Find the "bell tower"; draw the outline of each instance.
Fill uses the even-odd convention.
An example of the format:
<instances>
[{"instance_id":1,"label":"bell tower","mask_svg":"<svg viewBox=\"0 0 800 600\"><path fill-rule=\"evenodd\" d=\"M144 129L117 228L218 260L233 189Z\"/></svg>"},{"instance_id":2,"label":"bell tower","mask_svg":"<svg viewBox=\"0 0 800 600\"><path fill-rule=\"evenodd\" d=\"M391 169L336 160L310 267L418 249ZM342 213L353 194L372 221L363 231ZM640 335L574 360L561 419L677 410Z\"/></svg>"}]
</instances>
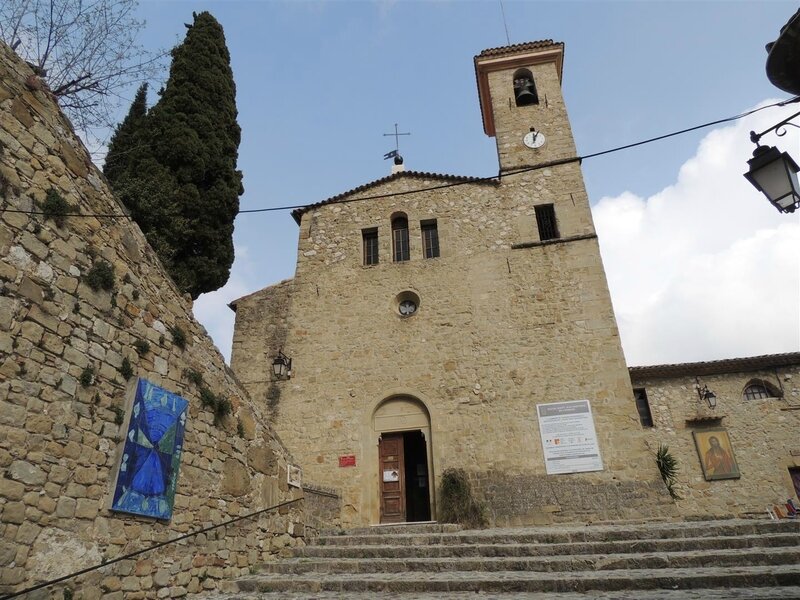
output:
<instances>
[{"instance_id":1,"label":"bell tower","mask_svg":"<svg viewBox=\"0 0 800 600\"><path fill-rule=\"evenodd\" d=\"M544 40L485 50L474 58L484 130L486 134L496 138L498 157L501 172L575 156L576 150L561 90L564 43Z\"/></svg>"}]
</instances>

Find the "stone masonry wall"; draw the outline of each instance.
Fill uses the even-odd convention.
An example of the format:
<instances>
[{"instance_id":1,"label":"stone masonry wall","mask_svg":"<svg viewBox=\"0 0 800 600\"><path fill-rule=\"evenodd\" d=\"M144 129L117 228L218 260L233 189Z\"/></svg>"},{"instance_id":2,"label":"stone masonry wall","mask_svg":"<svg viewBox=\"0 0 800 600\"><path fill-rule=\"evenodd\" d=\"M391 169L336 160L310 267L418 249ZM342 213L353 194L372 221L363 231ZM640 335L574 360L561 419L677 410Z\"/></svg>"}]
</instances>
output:
<instances>
[{"instance_id":1,"label":"stone masonry wall","mask_svg":"<svg viewBox=\"0 0 800 600\"><path fill-rule=\"evenodd\" d=\"M0 296L0 593L10 592L85 568L185 533L299 497L300 492L287 486L287 465L291 458L265 419L263 403L252 402L191 312L191 302L181 297L136 225L124 218L67 216L61 226L36 212L51 188L82 214L117 214L122 211L65 118L25 64L0 43ZM226 527L105 568L30 597L62 597L62 587L73 589L75 597L121 599L177 597L203 589L214 589L220 579L244 574L256 563L273 558L283 547L304 543L301 504ZM187 398L190 408L172 521L161 523L108 510L121 441L126 392L123 362L130 363L134 373ZM230 400L234 411L217 426L210 410L201 406L197 385L187 379L187 371L196 370L213 393ZM101 259L114 267L113 291L92 291L86 281L87 271ZM138 340L150 345L140 356L132 345ZM185 332L186 349L179 346L176 327ZM83 377L92 366L95 378Z\"/></svg>"},{"instance_id":2,"label":"stone masonry wall","mask_svg":"<svg viewBox=\"0 0 800 600\"><path fill-rule=\"evenodd\" d=\"M676 503L680 513L686 515L746 516L750 513L765 518L767 507L785 502L788 497L799 500L788 471L789 467L800 467L800 364L769 369L699 376L702 385L706 385L717 395L718 405L712 410L700 402L695 387L695 376L691 374L669 377L633 377L634 388L645 388L655 427L647 429L648 443L654 453L659 444L666 444L679 463L677 492L682 498ZM705 481L692 433L710 427L727 429L742 478ZM764 381L776 397L751 400L744 399L742 395L745 386L752 380Z\"/></svg>"}]
</instances>

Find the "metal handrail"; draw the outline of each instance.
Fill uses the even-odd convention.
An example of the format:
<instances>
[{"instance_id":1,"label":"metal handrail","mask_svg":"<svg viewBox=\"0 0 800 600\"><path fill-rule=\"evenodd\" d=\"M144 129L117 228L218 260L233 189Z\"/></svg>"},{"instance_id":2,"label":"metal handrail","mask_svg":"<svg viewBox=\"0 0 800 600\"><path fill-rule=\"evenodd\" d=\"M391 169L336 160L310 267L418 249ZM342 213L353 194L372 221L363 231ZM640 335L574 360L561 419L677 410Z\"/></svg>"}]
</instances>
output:
<instances>
[{"instance_id":1,"label":"metal handrail","mask_svg":"<svg viewBox=\"0 0 800 600\"><path fill-rule=\"evenodd\" d=\"M113 559L97 565L91 566L64 576L38 584L11 594L0 597L0 600L6 600L20 596L67 580L113 564L188 538L203 533L243 520L248 519L279 508L304 500L304 496L288 501L245 515L234 518L216 525L209 526L154 545Z\"/></svg>"}]
</instances>

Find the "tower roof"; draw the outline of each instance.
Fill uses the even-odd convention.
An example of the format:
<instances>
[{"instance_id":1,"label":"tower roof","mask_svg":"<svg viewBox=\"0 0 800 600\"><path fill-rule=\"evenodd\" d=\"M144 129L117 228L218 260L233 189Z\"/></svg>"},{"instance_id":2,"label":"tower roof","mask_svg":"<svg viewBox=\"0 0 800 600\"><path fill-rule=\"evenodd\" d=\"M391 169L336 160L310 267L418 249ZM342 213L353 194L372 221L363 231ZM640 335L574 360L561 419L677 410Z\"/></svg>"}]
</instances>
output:
<instances>
[{"instance_id":1,"label":"tower roof","mask_svg":"<svg viewBox=\"0 0 800 600\"><path fill-rule=\"evenodd\" d=\"M485 133L491 137L495 135L494 117L491 106L491 98L488 81L488 73L499 70L528 65L554 62L558 73L559 81L561 80L563 65L564 43L546 39L500 47L485 49L474 58L480 106Z\"/></svg>"}]
</instances>

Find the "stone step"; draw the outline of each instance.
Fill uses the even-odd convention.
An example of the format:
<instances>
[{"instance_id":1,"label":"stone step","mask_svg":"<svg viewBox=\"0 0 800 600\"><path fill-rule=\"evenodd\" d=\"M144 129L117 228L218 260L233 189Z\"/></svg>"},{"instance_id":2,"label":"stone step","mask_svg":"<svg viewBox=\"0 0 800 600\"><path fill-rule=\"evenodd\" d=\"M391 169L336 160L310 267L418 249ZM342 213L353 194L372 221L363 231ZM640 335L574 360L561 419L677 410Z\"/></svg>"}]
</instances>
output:
<instances>
[{"instance_id":1,"label":"stone step","mask_svg":"<svg viewBox=\"0 0 800 600\"><path fill-rule=\"evenodd\" d=\"M439 533L455 533L463 530L463 526L457 524L428 522L422 523L411 523L379 525L350 529L343 532L342 530L322 530L321 537L338 537L344 535L356 535L360 536L367 535L415 534L428 533L438 534Z\"/></svg>"},{"instance_id":2,"label":"stone step","mask_svg":"<svg viewBox=\"0 0 800 600\"><path fill-rule=\"evenodd\" d=\"M453 533L405 533L389 534L375 533L350 535L321 536L313 543L317 545L358 546L387 544L390 538L393 546L406 545L418 546L435 544L502 543L549 543L636 540L640 539L731 536L786 532L800 532L800 521L788 520L771 521L734 519L726 521L706 521L624 525L587 526L470 530Z\"/></svg>"},{"instance_id":3,"label":"stone step","mask_svg":"<svg viewBox=\"0 0 800 600\"><path fill-rule=\"evenodd\" d=\"M601 570L635 569L688 568L713 566L718 567L782 565L800 565L800 546L778 551L765 548L638 554L607 554L529 557L431 558L398 559L392 558L366 559L362 558L309 560L301 558L265 564L258 570L263 573L299 575L313 573L322 574L405 573L475 571L512 571L565 572Z\"/></svg>"},{"instance_id":4,"label":"stone step","mask_svg":"<svg viewBox=\"0 0 800 600\"><path fill-rule=\"evenodd\" d=\"M600 591L692 589L700 588L800 586L800 565L772 565L766 566L713 567L682 569L675 568L595 571L571 571L566 578L563 573L511 571L483 572L415 573L346 574L292 575L261 574L237 579L236 584L240 592L337 592L349 594L353 592L390 592L412 594L438 592L581 592Z\"/></svg>"},{"instance_id":5,"label":"stone step","mask_svg":"<svg viewBox=\"0 0 800 600\"><path fill-rule=\"evenodd\" d=\"M734 589L726 588L701 588L686 590L644 590L603 592L594 590L590 595L575 592L517 593L436 592L426 593L416 593L412 596L416 600L660 600L800 600L800 586L787 586L783 587L750 587ZM339 592L288 593L284 592L241 592L232 594L216 593L208 593L193 597L204 600L341 600L342 596ZM408 596L392 592L349 592L346 600L399 600Z\"/></svg>"},{"instance_id":6,"label":"stone step","mask_svg":"<svg viewBox=\"0 0 800 600\"><path fill-rule=\"evenodd\" d=\"M387 539L385 545L372 544L363 546L313 545L292 549L292 556L299 558L426 558L498 556L512 557L569 555L574 554L606 554L685 551L765 547L774 548L800 546L800 536L796 533L775 533L773 534L668 539L644 539L609 542L573 542L544 544L496 543L488 543L428 545L393 545L393 539Z\"/></svg>"}]
</instances>

